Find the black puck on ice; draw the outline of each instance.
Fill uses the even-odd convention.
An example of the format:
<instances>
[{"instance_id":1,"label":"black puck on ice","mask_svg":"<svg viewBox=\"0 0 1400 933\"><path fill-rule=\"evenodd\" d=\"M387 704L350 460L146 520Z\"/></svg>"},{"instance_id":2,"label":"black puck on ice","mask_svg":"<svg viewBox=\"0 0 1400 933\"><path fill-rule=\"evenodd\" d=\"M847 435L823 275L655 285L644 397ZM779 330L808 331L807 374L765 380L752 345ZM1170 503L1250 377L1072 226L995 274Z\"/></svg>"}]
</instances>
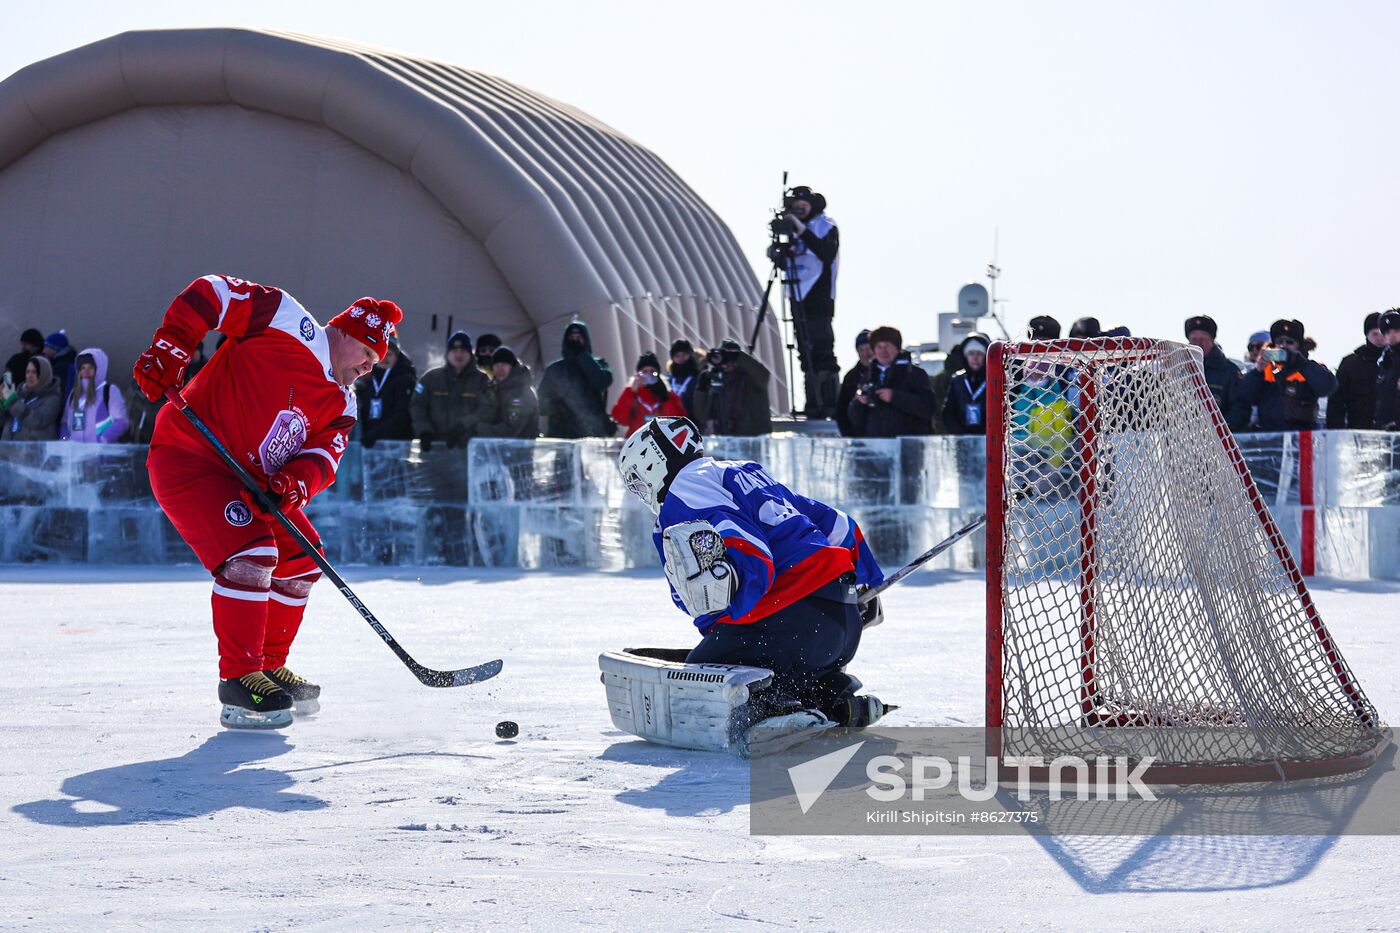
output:
<instances>
[{"instance_id":1,"label":"black puck on ice","mask_svg":"<svg viewBox=\"0 0 1400 933\"><path fill-rule=\"evenodd\" d=\"M506 739L512 739L519 735L519 727L517 723L507 720L498 723L495 728L495 733L499 738Z\"/></svg>"}]
</instances>

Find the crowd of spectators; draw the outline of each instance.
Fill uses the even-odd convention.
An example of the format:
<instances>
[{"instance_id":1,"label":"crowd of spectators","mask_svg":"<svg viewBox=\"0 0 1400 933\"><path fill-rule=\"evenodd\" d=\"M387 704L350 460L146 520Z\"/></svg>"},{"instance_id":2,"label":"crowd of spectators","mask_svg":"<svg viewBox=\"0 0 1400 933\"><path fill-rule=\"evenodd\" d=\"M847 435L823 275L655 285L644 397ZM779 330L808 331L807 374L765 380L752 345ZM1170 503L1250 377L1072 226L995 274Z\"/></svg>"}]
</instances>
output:
<instances>
[{"instance_id":1,"label":"crowd of spectators","mask_svg":"<svg viewBox=\"0 0 1400 933\"><path fill-rule=\"evenodd\" d=\"M421 450L462 448L472 438L576 438L627 435L655 416L691 416L708 435L753 436L771 433L768 368L731 339L701 355L688 339L674 340L665 365L655 352L642 352L615 404L606 406L614 375L610 362L594 353L587 324L572 320L563 330L559 357L547 365L536 389L534 374L498 336L457 331L446 340L444 364L419 374L408 354L392 340L387 356L357 384L359 441L371 449L377 442L419 440ZM1400 308L1364 316L1364 342L1343 358L1336 374L1310 357L1316 346L1301 321L1282 319L1250 336L1242 360L1231 360L1217 341L1218 324L1206 314L1186 318L1183 336L1202 353L1205 380L1229 428L1236 433L1309 430L1315 428L1400 430ZM988 335L973 332L949 350L940 370L931 376L910 357L898 328L883 326L860 332L855 341L856 362L841 380L834 418L842 436L876 438L942 434L982 435L986 430ZM108 356L101 347L74 348L63 329L45 336L31 327L20 335L19 350L7 359L0 388L0 440L76 440L100 443L148 443L160 405L108 381ZM1103 330L1097 318L1083 317L1069 327L1069 338L1128 337L1127 328ZM1050 316L1037 316L1028 323L1027 340L1059 339L1062 325ZM1041 412L1059 403L1052 373L1030 389ZM200 344L186 376L193 379L206 360Z\"/></svg>"}]
</instances>

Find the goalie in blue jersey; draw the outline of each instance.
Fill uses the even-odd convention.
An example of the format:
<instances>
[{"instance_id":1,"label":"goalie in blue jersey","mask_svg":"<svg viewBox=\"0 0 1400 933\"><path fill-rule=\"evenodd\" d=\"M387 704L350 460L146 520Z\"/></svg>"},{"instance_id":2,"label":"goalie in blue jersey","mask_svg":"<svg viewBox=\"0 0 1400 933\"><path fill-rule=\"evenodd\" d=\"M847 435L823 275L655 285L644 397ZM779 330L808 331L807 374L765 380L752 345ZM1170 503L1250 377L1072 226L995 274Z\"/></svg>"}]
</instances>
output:
<instances>
[{"instance_id":1,"label":"goalie in blue jersey","mask_svg":"<svg viewBox=\"0 0 1400 933\"><path fill-rule=\"evenodd\" d=\"M776 714L786 707L818 710L836 725L862 727L879 719L888 708L876 697L857 693L862 683L844 671L858 649L863 628L882 620L878 597L861 606L859 594L884 578L855 521L841 510L790 491L753 461L721 461L705 455L698 428L688 418L664 417L649 422L626 439L618 462L625 484L658 516L653 534L676 605L690 615L703 637L686 659L689 664L750 665L774 672L770 701Z\"/></svg>"}]
</instances>

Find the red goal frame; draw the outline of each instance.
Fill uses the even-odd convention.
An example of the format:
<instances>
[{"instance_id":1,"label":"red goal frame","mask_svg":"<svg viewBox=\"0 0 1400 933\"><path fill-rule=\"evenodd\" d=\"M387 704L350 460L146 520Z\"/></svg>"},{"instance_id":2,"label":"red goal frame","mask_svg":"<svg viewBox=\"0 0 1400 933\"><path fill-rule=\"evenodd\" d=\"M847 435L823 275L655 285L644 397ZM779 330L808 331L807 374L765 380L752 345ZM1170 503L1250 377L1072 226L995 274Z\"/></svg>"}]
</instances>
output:
<instances>
[{"instance_id":1,"label":"red goal frame","mask_svg":"<svg viewBox=\"0 0 1400 933\"><path fill-rule=\"evenodd\" d=\"M1118 362L1160 353L1165 342L1143 338L1082 338L1045 341L993 342L987 357L986 466L986 654L985 719L987 756L1003 763L1004 694L1003 569L1005 556L1006 362L1010 355L1116 350ZM1253 480L1239 448L1198 366L1192 376L1198 402L1209 411L1217 438L1225 448L1274 553L1289 578L1335 677L1363 724L1380 727L1368 711L1359 688L1316 609L1299 568L1280 529ZM1076 371L1081 401L1076 414L1076 428L1086 448L1077 498L1088 514L1080 523L1081 550L1077 577L1084 614L1080 624L1081 708L1086 719L1092 717L1098 702L1094 685L1096 667L1094 599L1096 529L1093 508L1096 494L1098 405L1091 366ZM1363 752L1347 756L1305 761L1279 760L1257 763L1161 762L1146 769L1141 778L1147 782L1165 784L1268 782L1322 777L1364 770L1374 762L1388 743L1384 739ZM1047 780L1050 768L1028 768L1032 780ZM1135 722L1097 720L1091 725L1131 727Z\"/></svg>"}]
</instances>

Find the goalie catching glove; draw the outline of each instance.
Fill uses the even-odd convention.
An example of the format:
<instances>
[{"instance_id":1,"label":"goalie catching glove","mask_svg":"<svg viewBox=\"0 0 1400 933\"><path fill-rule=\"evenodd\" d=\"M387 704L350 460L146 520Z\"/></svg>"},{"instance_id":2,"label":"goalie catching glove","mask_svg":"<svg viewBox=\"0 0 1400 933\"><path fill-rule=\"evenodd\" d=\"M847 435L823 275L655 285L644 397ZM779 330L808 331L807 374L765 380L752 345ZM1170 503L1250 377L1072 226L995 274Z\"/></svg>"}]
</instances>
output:
<instances>
[{"instance_id":1,"label":"goalie catching glove","mask_svg":"<svg viewBox=\"0 0 1400 933\"><path fill-rule=\"evenodd\" d=\"M693 618L722 611L729 605L737 588L737 575L733 566L725 557L726 548L717 530L708 521L696 520L670 526L662 532L666 575L686 612Z\"/></svg>"}]
</instances>

